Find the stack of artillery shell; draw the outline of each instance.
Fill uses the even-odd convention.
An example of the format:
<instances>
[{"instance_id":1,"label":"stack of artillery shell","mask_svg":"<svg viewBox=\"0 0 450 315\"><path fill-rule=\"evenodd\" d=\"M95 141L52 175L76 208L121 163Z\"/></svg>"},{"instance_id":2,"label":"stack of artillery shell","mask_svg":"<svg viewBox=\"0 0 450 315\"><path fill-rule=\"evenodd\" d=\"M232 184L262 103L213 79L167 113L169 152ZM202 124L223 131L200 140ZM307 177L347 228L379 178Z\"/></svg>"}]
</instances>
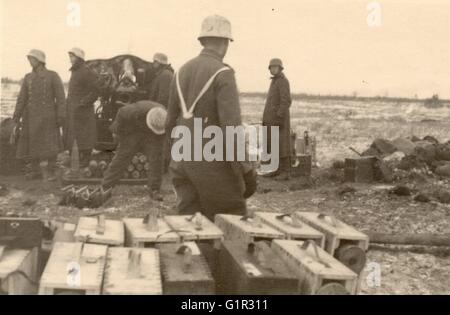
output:
<instances>
[{"instance_id":1,"label":"stack of artillery shell","mask_svg":"<svg viewBox=\"0 0 450 315\"><path fill-rule=\"evenodd\" d=\"M133 158L131 162L127 167L123 174L123 179L143 179L147 178L147 173L150 168L150 166L145 155L138 153ZM106 159L94 159L90 161L89 166L81 170L82 177L87 178L100 178L104 177L105 173L108 168L111 161Z\"/></svg>"},{"instance_id":2,"label":"stack of artillery shell","mask_svg":"<svg viewBox=\"0 0 450 315\"><path fill-rule=\"evenodd\" d=\"M147 158L144 154L138 153L133 158L130 165L128 165L123 175L123 178L128 179L143 179L147 178L147 172L149 169L149 163L147 162Z\"/></svg>"}]
</instances>

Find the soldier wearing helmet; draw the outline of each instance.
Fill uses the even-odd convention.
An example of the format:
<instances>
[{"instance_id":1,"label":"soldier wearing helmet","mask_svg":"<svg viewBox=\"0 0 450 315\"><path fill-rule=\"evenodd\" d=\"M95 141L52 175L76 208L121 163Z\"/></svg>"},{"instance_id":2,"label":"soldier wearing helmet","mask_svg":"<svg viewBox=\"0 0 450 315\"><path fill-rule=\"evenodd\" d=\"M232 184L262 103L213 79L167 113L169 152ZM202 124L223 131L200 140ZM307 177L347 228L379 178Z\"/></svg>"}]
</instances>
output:
<instances>
[{"instance_id":1,"label":"soldier wearing helmet","mask_svg":"<svg viewBox=\"0 0 450 315\"><path fill-rule=\"evenodd\" d=\"M153 68L155 72L154 78L151 82L149 89L149 100L159 103L167 107L168 101L169 96L170 84L173 78L173 72L168 61L168 57L164 54L160 53L156 53L153 58Z\"/></svg>"},{"instance_id":2,"label":"soldier wearing helmet","mask_svg":"<svg viewBox=\"0 0 450 315\"><path fill-rule=\"evenodd\" d=\"M14 130L18 136L17 149L16 155L18 159L31 161L31 171L25 175L29 179L41 178L43 174L41 173L40 164L47 164L48 175L46 180L55 180L56 160L57 154L62 151L62 141L60 132L60 128L63 124L66 113L65 108L65 94L63 84L58 74L53 71L47 70L46 65L46 57L44 52L39 50L33 49L28 53L27 57L32 68L32 72L27 74L23 81L18 97L13 118L16 125Z\"/></svg>"},{"instance_id":3,"label":"soldier wearing helmet","mask_svg":"<svg viewBox=\"0 0 450 315\"><path fill-rule=\"evenodd\" d=\"M150 196L153 200L161 201L164 199L160 193L160 188L162 180L162 151L165 129L165 121L167 113L165 107L160 104L145 100L121 107L118 112L115 120L110 128L118 141L118 146L114 157L104 176L102 186L104 190L114 187L121 178L126 168L130 163L136 153L141 152L146 155L149 164L148 177L148 187Z\"/></svg>"},{"instance_id":4,"label":"soldier wearing helmet","mask_svg":"<svg viewBox=\"0 0 450 315\"><path fill-rule=\"evenodd\" d=\"M226 126L242 126L238 91L234 73L231 68L223 63L230 41L233 41L230 22L224 17L214 15L206 18L203 22L200 35L198 39L203 47L200 55L190 60L181 67L172 83L169 100L167 121L166 126L167 136L171 136L172 129L179 126L187 127L194 135L194 118L201 119L203 128L210 126L217 126L224 131ZM225 161L225 157L222 161L207 161L203 159L199 161L171 161L170 168L173 183L178 199L178 209L181 214L191 214L199 211L212 220L217 213L231 213L243 215L246 211L246 198L252 195L256 189L256 172L245 163ZM208 87L208 81L213 83ZM192 153L197 148L192 147Z\"/></svg>"},{"instance_id":5,"label":"soldier wearing helmet","mask_svg":"<svg viewBox=\"0 0 450 315\"><path fill-rule=\"evenodd\" d=\"M85 54L83 50L79 48L72 48L68 53L72 67L70 68L71 76L69 83L67 101L67 111L68 115L64 132L64 141L65 149L71 151L76 140L80 155L80 165L85 168L89 163L92 150L96 144L97 138L96 121L95 117L94 104L99 95L99 90L97 76L85 65Z\"/></svg>"},{"instance_id":6,"label":"soldier wearing helmet","mask_svg":"<svg viewBox=\"0 0 450 315\"><path fill-rule=\"evenodd\" d=\"M270 62L268 67L272 77L263 115L263 126L267 126L267 138L265 142L269 153L271 150L271 126L279 127L279 153L280 161L279 168L267 176L277 176L276 179L288 179L290 174L290 157L291 153L290 144L290 114L289 110L291 103L290 87L289 82L283 72L284 69L282 60L278 58L273 58Z\"/></svg>"}]
</instances>

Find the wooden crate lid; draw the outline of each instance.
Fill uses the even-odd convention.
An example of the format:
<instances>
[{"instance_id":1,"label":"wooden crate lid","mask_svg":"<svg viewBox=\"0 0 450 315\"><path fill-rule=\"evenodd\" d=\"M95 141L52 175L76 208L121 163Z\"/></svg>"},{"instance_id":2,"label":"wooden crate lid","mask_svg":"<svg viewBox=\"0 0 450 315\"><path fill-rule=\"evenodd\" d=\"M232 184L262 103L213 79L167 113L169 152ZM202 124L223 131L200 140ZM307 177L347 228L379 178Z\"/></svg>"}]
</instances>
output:
<instances>
[{"instance_id":1,"label":"wooden crate lid","mask_svg":"<svg viewBox=\"0 0 450 315\"><path fill-rule=\"evenodd\" d=\"M102 284L104 267L107 250L107 246L94 244L70 243L56 242L54 246L48 261L41 279L41 286L64 289L65 288L70 289L99 290ZM80 267L80 283L79 287L71 286L68 280L68 270L74 263L78 263Z\"/></svg>"},{"instance_id":2,"label":"wooden crate lid","mask_svg":"<svg viewBox=\"0 0 450 315\"><path fill-rule=\"evenodd\" d=\"M248 252L248 246L241 242L233 241L225 241L222 243L223 249L230 254L233 259L244 273L250 278L273 278L296 279L296 277L283 261L273 250L270 245L263 241L254 243L253 244L261 250L263 254L264 263L261 263L260 259L257 254L252 254Z\"/></svg>"},{"instance_id":3,"label":"wooden crate lid","mask_svg":"<svg viewBox=\"0 0 450 315\"><path fill-rule=\"evenodd\" d=\"M299 227L276 218L281 215L281 213L271 212L255 212L255 216L260 217L263 221L265 223L279 231L287 235L292 237L303 238L316 238L320 239L325 236L320 232L301 221Z\"/></svg>"},{"instance_id":4,"label":"wooden crate lid","mask_svg":"<svg viewBox=\"0 0 450 315\"><path fill-rule=\"evenodd\" d=\"M203 281L214 281L209 267L195 242L183 242L185 243L169 244L160 244L159 247L161 259L162 273L165 281L171 282L182 281L194 282ZM186 271L184 268L184 258L183 254L176 254L182 245L188 246L192 250L191 265Z\"/></svg>"},{"instance_id":5,"label":"wooden crate lid","mask_svg":"<svg viewBox=\"0 0 450 315\"><path fill-rule=\"evenodd\" d=\"M158 249L146 248L123 248L116 247L109 248L107 258L104 280L104 294L130 294L153 295L162 295L162 286L160 270L160 261ZM129 261L130 250L140 254L140 277L130 277L128 271L130 260Z\"/></svg>"},{"instance_id":6,"label":"wooden crate lid","mask_svg":"<svg viewBox=\"0 0 450 315\"><path fill-rule=\"evenodd\" d=\"M284 238L284 234L278 231L264 223L262 223L259 225L252 224L251 222L242 220L242 216L236 215L230 215L220 214L216 216L216 222L222 220L230 224L235 226L245 232L255 237L274 238Z\"/></svg>"},{"instance_id":7,"label":"wooden crate lid","mask_svg":"<svg viewBox=\"0 0 450 315\"><path fill-rule=\"evenodd\" d=\"M192 216L188 215L187 216L179 215L173 215L171 216L165 216L164 219L172 229L179 231L187 231L185 232L179 232L177 233L185 239L183 240L195 240L218 239L223 239L223 232L213 223L209 219L202 215L202 230L197 230L194 222L191 220Z\"/></svg>"},{"instance_id":8,"label":"wooden crate lid","mask_svg":"<svg viewBox=\"0 0 450 315\"><path fill-rule=\"evenodd\" d=\"M337 225L334 227L334 222L328 215L323 218L319 218L320 213L316 212L302 212L298 211L294 213L303 221L314 226L316 228L320 230L324 230L328 231L332 233L341 239L355 240L359 240L368 241L368 236L358 231L354 228L337 219L335 221Z\"/></svg>"},{"instance_id":9,"label":"wooden crate lid","mask_svg":"<svg viewBox=\"0 0 450 315\"><path fill-rule=\"evenodd\" d=\"M110 245L124 245L124 227L123 222L115 220L105 220L105 229L104 234L97 234L96 231L98 220L94 217L80 217L78 223L74 236L77 241L85 241L90 243L94 243Z\"/></svg>"},{"instance_id":10,"label":"wooden crate lid","mask_svg":"<svg viewBox=\"0 0 450 315\"><path fill-rule=\"evenodd\" d=\"M327 279L340 280L350 280L355 279L357 275L340 262L318 246L315 247L313 242L305 249L301 248L305 241L281 240L274 240L271 246L275 249L279 249L282 255L285 259L294 260L300 266L302 266L312 273ZM317 258L315 250L317 249L319 258Z\"/></svg>"},{"instance_id":11,"label":"wooden crate lid","mask_svg":"<svg viewBox=\"0 0 450 315\"><path fill-rule=\"evenodd\" d=\"M170 231L174 230L163 219L157 218L158 227L158 231L148 231L144 223L142 218L124 218L123 221L127 229L132 237L133 241L148 242L156 242L160 243L169 242L177 242L181 239L178 234Z\"/></svg>"},{"instance_id":12,"label":"wooden crate lid","mask_svg":"<svg viewBox=\"0 0 450 315\"><path fill-rule=\"evenodd\" d=\"M8 250L6 248L0 258L0 279L5 277L12 272L13 272L20 268L20 267L26 258L31 252L30 250L14 249Z\"/></svg>"}]
</instances>

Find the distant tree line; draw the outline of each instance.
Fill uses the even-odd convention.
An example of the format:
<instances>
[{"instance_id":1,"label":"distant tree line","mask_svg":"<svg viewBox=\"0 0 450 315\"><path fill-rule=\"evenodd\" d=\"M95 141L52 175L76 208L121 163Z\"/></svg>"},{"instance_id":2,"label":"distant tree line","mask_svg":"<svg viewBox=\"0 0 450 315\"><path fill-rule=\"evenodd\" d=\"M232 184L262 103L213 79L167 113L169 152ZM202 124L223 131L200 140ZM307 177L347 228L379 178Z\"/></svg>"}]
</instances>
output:
<instances>
[{"instance_id":1,"label":"distant tree line","mask_svg":"<svg viewBox=\"0 0 450 315\"><path fill-rule=\"evenodd\" d=\"M439 99L438 95L434 94L431 98L421 99L417 98L417 94L414 98L400 97L378 96L358 96L356 92L351 95L344 95L322 94L293 93L291 96L293 100L328 100L359 101L375 101L398 102L421 102L437 104L450 103L450 100ZM240 96L247 97L256 97L265 98L267 95L267 93L259 92L242 92Z\"/></svg>"}]
</instances>

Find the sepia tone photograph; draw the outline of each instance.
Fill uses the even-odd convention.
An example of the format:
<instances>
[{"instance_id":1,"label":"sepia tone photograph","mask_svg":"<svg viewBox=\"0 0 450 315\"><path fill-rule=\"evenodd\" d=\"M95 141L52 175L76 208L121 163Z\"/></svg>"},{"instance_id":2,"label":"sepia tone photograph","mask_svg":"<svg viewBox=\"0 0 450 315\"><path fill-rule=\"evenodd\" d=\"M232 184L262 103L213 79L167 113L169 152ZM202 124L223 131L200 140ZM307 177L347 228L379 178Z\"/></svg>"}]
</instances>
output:
<instances>
[{"instance_id":1,"label":"sepia tone photograph","mask_svg":"<svg viewBox=\"0 0 450 315\"><path fill-rule=\"evenodd\" d=\"M271 296L322 295L449 295L450 287L450 2L446 0L108 0L0 0L0 295L171 295L174 310L224 311L229 310L274 311Z\"/></svg>"}]
</instances>

